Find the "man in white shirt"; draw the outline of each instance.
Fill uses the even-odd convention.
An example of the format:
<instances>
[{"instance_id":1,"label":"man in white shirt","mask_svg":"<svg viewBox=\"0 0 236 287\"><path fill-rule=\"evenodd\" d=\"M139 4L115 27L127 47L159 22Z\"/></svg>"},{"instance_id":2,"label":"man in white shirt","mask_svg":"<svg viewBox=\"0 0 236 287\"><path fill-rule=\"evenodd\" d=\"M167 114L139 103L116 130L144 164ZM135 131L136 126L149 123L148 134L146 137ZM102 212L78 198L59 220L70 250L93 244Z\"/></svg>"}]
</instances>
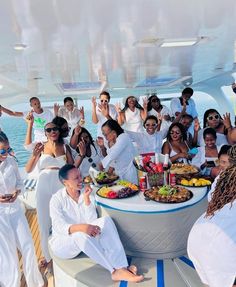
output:
<instances>
[{"instance_id":1,"label":"man in white shirt","mask_svg":"<svg viewBox=\"0 0 236 287\"><path fill-rule=\"evenodd\" d=\"M52 236L49 242L51 249L56 256L66 259L72 258L83 252L89 257L106 269L110 271L112 279L117 281L124 280L134 282L138 282L143 280L143 276L135 274L138 272L136 266L131 266L127 268L128 264L124 250L115 226L111 218L107 217L97 218L96 208L90 199L90 195L92 191L90 187L85 188L82 192L81 187L82 180L79 170L72 165L67 164L60 169L59 174L59 178L65 187L61 189L52 196L50 203L50 214L52 221Z\"/></svg>"},{"instance_id":2,"label":"man in white shirt","mask_svg":"<svg viewBox=\"0 0 236 287\"><path fill-rule=\"evenodd\" d=\"M2 106L1 107L1 111L11 116L22 117L33 117L34 119L33 127L34 131L34 142L39 142L48 140L47 139L45 135L44 128L46 124L46 123L51 122L54 116L52 112L51 111L47 109L43 109L41 106L40 100L36 97L32 97L29 101L32 108L33 109L29 112L18 112L12 111Z\"/></svg>"},{"instance_id":3,"label":"man in white shirt","mask_svg":"<svg viewBox=\"0 0 236 287\"><path fill-rule=\"evenodd\" d=\"M170 104L171 110L173 114L175 117L179 116L180 112L183 116L183 114L187 114L191 115L195 120L198 116L198 113L197 113L194 100L192 99L191 98L194 92L192 88L188 87L182 91L182 93L181 97L172 99Z\"/></svg>"}]
</instances>

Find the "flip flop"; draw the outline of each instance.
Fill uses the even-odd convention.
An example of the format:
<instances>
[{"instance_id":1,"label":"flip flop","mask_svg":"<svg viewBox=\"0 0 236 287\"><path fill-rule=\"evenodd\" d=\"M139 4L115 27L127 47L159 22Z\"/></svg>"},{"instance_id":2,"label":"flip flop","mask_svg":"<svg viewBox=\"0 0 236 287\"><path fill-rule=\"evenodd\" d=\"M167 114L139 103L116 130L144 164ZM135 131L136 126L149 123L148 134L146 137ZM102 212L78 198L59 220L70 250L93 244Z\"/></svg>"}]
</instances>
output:
<instances>
[{"instance_id":1,"label":"flip flop","mask_svg":"<svg viewBox=\"0 0 236 287\"><path fill-rule=\"evenodd\" d=\"M138 271L137 267L135 265L131 265L127 268L128 270L129 271L135 275L137 275L137 271Z\"/></svg>"}]
</instances>

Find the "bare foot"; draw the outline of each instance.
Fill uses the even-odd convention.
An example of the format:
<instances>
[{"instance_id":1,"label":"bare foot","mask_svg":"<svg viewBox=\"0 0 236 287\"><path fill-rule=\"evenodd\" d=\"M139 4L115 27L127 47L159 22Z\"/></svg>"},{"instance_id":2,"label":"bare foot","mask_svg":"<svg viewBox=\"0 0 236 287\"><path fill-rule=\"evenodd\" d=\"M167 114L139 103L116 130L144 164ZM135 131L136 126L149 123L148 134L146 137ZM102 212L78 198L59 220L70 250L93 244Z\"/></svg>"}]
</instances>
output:
<instances>
[{"instance_id":1,"label":"bare foot","mask_svg":"<svg viewBox=\"0 0 236 287\"><path fill-rule=\"evenodd\" d=\"M134 265L130 265L127 269L132 273L135 275L137 275L137 271L138 271L137 267Z\"/></svg>"},{"instance_id":2,"label":"bare foot","mask_svg":"<svg viewBox=\"0 0 236 287\"><path fill-rule=\"evenodd\" d=\"M112 274L112 280L116 281L120 281L122 280L132 282L141 282L144 278L144 276L142 275L136 275L131 272L125 268L115 270Z\"/></svg>"}]
</instances>

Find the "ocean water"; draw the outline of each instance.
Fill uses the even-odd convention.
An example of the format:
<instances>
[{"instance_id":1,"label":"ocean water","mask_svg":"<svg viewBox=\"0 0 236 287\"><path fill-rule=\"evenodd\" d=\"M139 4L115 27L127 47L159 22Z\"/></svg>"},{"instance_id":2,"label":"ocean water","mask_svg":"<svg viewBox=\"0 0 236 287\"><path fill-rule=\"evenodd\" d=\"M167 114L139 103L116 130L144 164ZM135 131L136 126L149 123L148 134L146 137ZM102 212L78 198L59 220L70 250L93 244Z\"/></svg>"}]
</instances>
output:
<instances>
[{"instance_id":1,"label":"ocean water","mask_svg":"<svg viewBox=\"0 0 236 287\"><path fill-rule=\"evenodd\" d=\"M4 131L7 135L9 139L10 144L14 151L20 167L25 166L28 160L30 153L25 150L23 145L24 145L25 136L27 127L25 120L22 118L11 117L7 116L3 116L0 120L0 123ZM197 107L197 110L199 114L199 118L202 122L203 115L205 111L210 108L214 108L218 110L219 108L218 104L216 103L214 99L210 98L204 100L200 99L194 97L195 102ZM86 123L85 126L90 132L95 139L96 137L96 125L92 123L91 114L91 110L85 110L85 119ZM163 103L167 106L169 106L168 102Z\"/></svg>"}]
</instances>

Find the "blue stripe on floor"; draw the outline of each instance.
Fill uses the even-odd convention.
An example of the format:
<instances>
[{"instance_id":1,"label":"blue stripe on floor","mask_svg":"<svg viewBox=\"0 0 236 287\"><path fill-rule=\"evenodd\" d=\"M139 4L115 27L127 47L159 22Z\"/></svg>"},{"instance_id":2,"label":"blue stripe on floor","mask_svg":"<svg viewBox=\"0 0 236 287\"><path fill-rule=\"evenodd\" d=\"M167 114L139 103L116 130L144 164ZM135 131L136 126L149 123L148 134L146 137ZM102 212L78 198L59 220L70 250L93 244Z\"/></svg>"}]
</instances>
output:
<instances>
[{"instance_id":1,"label":"blue stripe on floor","mask_svg":"<svg viewBox=\"0 0 236 287\"><path fill-rule=\"evenodd\" d=\"M164 278L164 265L163 260L157 260L157 287L165 287Z\"/></svg>"},{"instance_id":2,"label":"blue stripe on floor","mask_svg":"<svg viewBox=\"0 0 236 287\"><path fill-rule=\"evenodd\" d=\"M128 286L128 282L126 281L122 281L124 280L120 281L119 287L127 287ZM127 257L128 265L130 265L132 258L133 257Z\"/></svg>"},{"instance_id":3,"label":"blue stripe on floor","mask_svg":"<svg viewBox=\"0 0 236 287\"><path fill-rule=\"evenodd\" d=\"M195 268L191 260L184 256L179 257L180 261L181 260L189 266L193 268L194 270Z\"/></svg>"}]
</instances>

